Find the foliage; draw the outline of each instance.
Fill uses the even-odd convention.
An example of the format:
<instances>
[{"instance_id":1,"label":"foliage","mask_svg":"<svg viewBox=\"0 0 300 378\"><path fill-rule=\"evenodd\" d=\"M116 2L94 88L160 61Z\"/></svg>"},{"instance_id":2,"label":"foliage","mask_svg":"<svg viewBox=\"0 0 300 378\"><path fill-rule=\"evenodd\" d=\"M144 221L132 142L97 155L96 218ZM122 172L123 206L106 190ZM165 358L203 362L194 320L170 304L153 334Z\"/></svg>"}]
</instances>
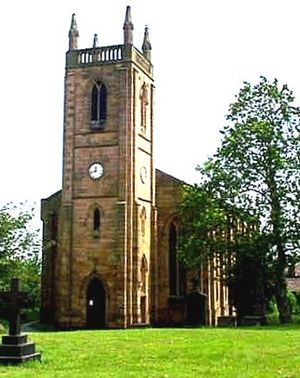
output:
<instances>
[{"instance_id":1,"label":"foliage","mask_svg":"<svg viewBox=\"0 0 300 378\"><path fill-rule=\"evenodd\" d=\"M236 249L237 252L231 264L227 269L227 282L229 289L231 303L233 304L237 311L237 316L238 324L240 324L244 316L249 315L261 316L264 323L266 320L266 308L274 293L273 286L273 276L270 263L263 238L259 237L259 235L255 235L241 248Z\"/></svg>"},{"instance_id":2,"label":"foliage","mask_svg":"<svg viewBox=\"0 0 300 378\"><path fill-rule=\"evenodd\" d=\"M8 331L9 325L7 320L0 317L0 334L5 333Z\"/></svg>"},{"instance_id":3,"label":"foliage","mask_svg":"<svg viewBox=\"0 0 300 378\"><path fill-rule=\"evenodd\" d=\"M256 224L248 239L239 235L230 245L236 249L235 253L248 251L245 244L263 240L266 247L267 259L272 265L275 294L281 322L291 321L286 294L285 268L299 260L300 221L300 132L300 109L293 105L294 96L285 84L280 90L277 80L271 83L263 76L259 83L253 86L249 83L245 82L234 103L230 105L229 113L226 118L229 122L222 132L223 138L221 146L217 151L202 167L197 167L201 174L200 185L200 193L208 193L209 205L213 204L212 209L205 209L204 214L213 215L213 223L219 216L221 220L216 229L221 229L219 241L221 253L228 245L228 241L224 239L224 227L228 219L240 220L240 225ZM206 216L201 220L202 213L199 212L194 221L194 238L205 237L203 233L203 224L212 222ZM190 254L189 245L195 247L194 255L201 254L206 251L193 240L186 240L184 233L183 254ZM238 228L233 228L235 234ZM190 202L189 207L194 206Z\"/></svg>"},{"instance_id":4,"label":"foliage","mask_svg":"<svg viewBox=\"0 0 300 378\"><path fill-rule=\"evenodd\" d=\"M244 315L259 315L264 316L266 305L272 294L271 282L272 278L269 269L271 263L266 256L267 242L259 231L257 218L235 207L230 206L214 197L207 186L185 186L183 193L183 199L180 209L180 213L183 226L183 233L180 239L178 254L181 260L187 266L195 271L204 262L213 257L218 257L219 263L222 267L219 279L225 279L230 289L230 302L236 308L239 323Z\"/></svg>"},{"instance_id":5,"label":"foliage","mask_svg":"<svg viewBox=\"0 0 300 378\"><path fill-rule=\"evenodd\" d=\"M287 294L287 298L291 311L293 315L293 324L300 324L300 320L299 316L300 312L300 304L299 293L295 293L288 290ZM273 325L278 324L278 311L275 299L271 298L272 299L268 302L267 311L267 323L271 325L272 324Z\"/></svg>"},{"instance_id":6,"label":"foliage","mask_svg":"<svg viewBox=\"0 0 300 378\"><path fill-rule=\"evenodd\" d=\"M0 210L0 290L8 290L10 287L10 282L11 278L16 277L20 278L22 282L22 290L29 293L32 303L35 303L35 306L39 306L40 290L40 259L39 255L40 249L40 244L38 231L32 230L31 222L33 217L33 209L27 211L24 203L18 206L11 204L3 206Z\"/></svg>"},{"instance_id":7,"label":"foliage","mask_svg":"<svg viewBox=\"0 0 300 378\"><path fill-rule=\"evenodd\" d=\"M22 202L19 206L17 206L10 203L0 208L0 258L28 258L35 257L40 247L37 236L37 232L29 229L29 225L33 218L33 213L34 209L26 210L25 206Z\"/></svg>"},{"instance_id":8,"label":"foliage","mask_svg":"<svg viewBox=\"0 0 300 378\"><path fill-rule=\"evenodd\" d=\"M182 194L182 200L179 211L183 226L183 232L180 239L179 252L180 258L185 265L193 269L198 269L201 263L205 262L208 256L211 256L212 251L224 251L223 238L218 236L222 236L226 229L226 214L223 208L219 205L218 200L209 193L204 186L202 187L197 185L193 186L184 186ZM208 237L214 233L214 237ZM218 227L219 233L215 232Z\"/></svg>"},{"instance_id":9,"label":"foliage","mask_svg":"<svg viewBox=\"0 0 300 378\"><path fill-rule=\"evenodd\" d=\"M184 186L182 194L182 200L179 211L183 225L183 231L180 243L179 253L182 261L190 268L196 267L208 258L213 256L217 252L222 254L226 253L228 258L239 250L248 250L255 240L262 246L261 234L258 229L258 220L256 216L246 212L245 210L229 204L221 198L218 198L210 186L203 184L204 185Z\"/></svg>"},{"instance_id":10,"label":"foliage","mask_svg":"<svg viewBox=\"0 0 300 378\"><path fill-rule=\"evenodd\" d=\"M298 292L295 293L294 291L293 294L294 294L296 298L299 311L298 311L300 315L300 293Z\"/></svg>"},{"instance_id":11,"label":"foliage","mask_svg":"<svg viewBox=\"0 0 300 378\"><path fill-rule=\"evenodd\" d=\"M300 310L296 295L292 292L288 290L287 294L287 298L292 314L295 314L299 313Z\"/></svg>"}]
</instances>

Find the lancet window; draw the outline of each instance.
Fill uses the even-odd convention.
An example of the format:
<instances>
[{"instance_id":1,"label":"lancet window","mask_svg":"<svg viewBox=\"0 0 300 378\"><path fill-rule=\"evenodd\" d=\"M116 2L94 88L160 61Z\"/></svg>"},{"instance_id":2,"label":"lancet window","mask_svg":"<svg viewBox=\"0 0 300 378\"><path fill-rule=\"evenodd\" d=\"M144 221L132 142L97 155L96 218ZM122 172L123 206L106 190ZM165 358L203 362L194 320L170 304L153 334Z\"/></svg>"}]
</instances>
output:
<instances>
[{"instance_id":1,"label":"lancet window","mask_svg":"<svg viewBox=\"0 0 300 378\"><path fill-rule=\"evenodd\" d=\"M96 231L100 231L101 221L101 216L100 211L97 207L94 211L93 216L93 230Z\"/></svg>"},{"instance_id":2,"label":"lancet window","mask_svg":"<svg viewBox=\"0 0 300 378\"><path fill-rule=\"evenodd\" d=\"M146 210L144 206L141 211L140 217L141 231L142 236L146 235L145 234L146 222Z\"/></svg>"},{"instance_id":3,"label":"lancet window","mask_svg":"<svg viewBox=\"0 0 300 378\"><path fill-rule=\"evenodd\" d=\"M147 112L148 98L148 94L147 89L145 84L143 84L141 91L141 97L140 95L141 105L141 111L140 109L141 115L141 132L144 133L146 132L147 120Z\"/></svg>"},{"instance_id":4,"label":"lancet window","mask_svg":"<svg viewBox=\"0 0 300 378\"><path fill-rule=\"evenodd\" d=\"M185 294L186 290L186 274L185 270L183 266L179 261L177 255L177 230L175 224L171 223L169 227L169 288L171 296L176 296Z\"/></svg>"},{"instance_id":5,"label":"lancet window","mask_svg":"<svg viewBox=\"0 0 300 378\"><path fill-rule=\"evenodd\" d=\"M107 118L107 90L105 85L101 82L97 82L93 87L92 91L91 100L91 122L92 128L96 128L103 127Z\"/></svg>"}]
</instances>

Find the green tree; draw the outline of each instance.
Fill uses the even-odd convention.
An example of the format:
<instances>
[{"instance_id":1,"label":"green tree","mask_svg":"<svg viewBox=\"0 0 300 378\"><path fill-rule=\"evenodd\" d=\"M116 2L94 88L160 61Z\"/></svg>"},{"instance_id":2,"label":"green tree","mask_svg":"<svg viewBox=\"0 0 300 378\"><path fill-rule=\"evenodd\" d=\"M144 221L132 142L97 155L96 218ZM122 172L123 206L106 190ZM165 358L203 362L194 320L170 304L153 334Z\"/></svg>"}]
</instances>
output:
<instances>
[{"instance_id":1,"label":"green tree","mask_svg":"<svg viewBox=\"0 0 300 378\"><path fill-rule=\"evenodd\" d=\"M13 276L22 279L23 289L29 292L35 306L39 306L40 290L40 241L38 231L32 229L33 209L27 210L23 203L17 206L10 203L4 206L0 210L0 290L7 290L10 286L10 281Z\"/></svg>"},{"instance_id":2,"label":"green tree","mask_svg":"<svg viewBox=\"0 0 300 378\"><path fill-rule=\"evenodd\" d=\"M300 146L299 142L300 120L300 109L294 105L294 95L285 85L280 89L277 80L270 82L262 76L260 82L254 86L246 82L236 97L236 101L231 105L227 116L228 124L221 133L224 135L221 146L217 151L202 167L198 167L201 177L200 187L204 188L225 213L235 212L238 218L247 223L247 217L256 218L260 235L267 247L268 260L272 262L275 295L281 324L291 321L290 309L288 304L285 271L288 265L293 263L298 259L300 232ZM188 241L184 241L183 245L188 245ZM197 238L197 229L195 234Z\"/></svg>"},{"instance_id":3,"label":"green tree","mask_svg":"<svg viewBox=\"0 0 300 378\"><path fill-rule=\"evenodd\" d=\"M245 315L258 315L264 317L266 304L270 296L270 274L269 270L270 262L267 257L266 250L266 239L261 235L256 217L226 203L213 195L208 185L184 186L183 197L180 209L180 213L183 229L179 245L179 256L185 265L194 271L197 276L199 267L213 257L219 257L213 261L219 265L221 274L219 279L225 280L230 289L230 301L236 309L239 324Z\"/></svg>"}]
</instances>

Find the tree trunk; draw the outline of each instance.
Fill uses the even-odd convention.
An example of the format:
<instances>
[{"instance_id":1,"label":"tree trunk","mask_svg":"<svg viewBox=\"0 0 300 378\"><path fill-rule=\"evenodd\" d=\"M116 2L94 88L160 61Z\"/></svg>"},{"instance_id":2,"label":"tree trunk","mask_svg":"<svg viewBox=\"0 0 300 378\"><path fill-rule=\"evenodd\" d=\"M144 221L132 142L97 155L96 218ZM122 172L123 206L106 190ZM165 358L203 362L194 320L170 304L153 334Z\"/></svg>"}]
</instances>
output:
<instances>
[{"instance_id":1,"label":"tree trunk","mask_svg":"<svg viewBox=\"0 0 300 378\"><path fill-rule=\"evenodd\" d=\"M285 270L287 266L287 262L284 242L282 236L282 232L284 228L283 222L282 209L281 205L275 177L276 177L276 169L272 163L272 152L268 151L268 165L267 184L270 190L271 204L271 223L273 227L273 235L275 244L277 251L277 260L275 264L275 295L277 306L279 313L279 320L281 324L291 323L291 316L290 307L287 298L287 286L285 274Z\"/></svg>"},{"instance_id":2,"label":"tree trunk","mask_svg":"<svg viewBox=\"0 0 300 378\"><path fill-rule=\"evenodd\" d=\"M277 286L275 291L275 295L277 306L279 313L279 321L282 325L283 324L291 323L291 316L290 307L287 300L287 295L286 285L280 285L280 288L277 282Z\"/></svg>"},{"instance_id":3,"label":"tree trunk","mask_svg":"<svg viewBox=\"0 0 300 378\"><path fill-rule=\"evenodd\" d=\"M275 297L279 314L279 320L281 324L286 324L292 321L290 308L287 297L287 287L286 278L284 272L286 266L284 262L279 253L278 258L276 269L275 293Z\"/></svg>"}]
</instances>

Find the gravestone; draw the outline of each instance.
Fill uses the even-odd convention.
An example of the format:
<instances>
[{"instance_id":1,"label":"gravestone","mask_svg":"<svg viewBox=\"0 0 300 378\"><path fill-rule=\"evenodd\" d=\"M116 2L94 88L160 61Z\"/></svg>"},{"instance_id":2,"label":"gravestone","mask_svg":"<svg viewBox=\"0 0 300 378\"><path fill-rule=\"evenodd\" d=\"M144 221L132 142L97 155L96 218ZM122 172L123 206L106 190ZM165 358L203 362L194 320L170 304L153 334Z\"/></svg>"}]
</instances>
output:
<instances>
[{"instance_id":1,"label":"gravestone","mask_svg":"<svg viewBox=\"0 0 300 378\"><path fill-rule=\"evenodd\" d=\"M236 327L237 323L237 319L236 316L228 315L226 316L218 316L217 321L217 325L220 327Z\"/></svg>"},{"instance_id":2,"label":"gravestone","mask_svg":"<svg viewBox=\"0 0 300 378\"><path fill-rule=\"evenodd\" d=\"M168 316L169 324L173 326L183 326L184 324L185 316L185 298L183 297L170 297L168 301L169 306L169 311Z\"/></svg>"},{"instance_id":3,"label":"gravestone","mask_svg":"<svg viewBox=\"0 0 300 378\"><path fill-rule=\"evenodd\" d=\"M247 315L242 318L241 323L242 326L259 326L263 324L263 318L261 316L253 315Z\"/></svg>"},{"instance_id":4,"label":"gravestone","mask_svg":"<svg viewBox=\"0 0 300 378\"><path fill-rule=\"evenodd\" d=\"M186 311L187 325L193 326L197 326L202 325L203 327L206 323L206 315L205 311L206 307L206 297L203 293L202 295L198 290L194 290L189 294L188 295L186 301Z\"/></svg>"},{"instance_id":5,"label":"gravestone","mask_svg":"<svg viewBox=\"0 0 300 378\"><path fill-rule=\"evenodd\" d=\"M14 277L11 281L11 287L10 292L0 292L0 300L8 304L9 312L9 335L3 336L2 339L2 344L0 344L0 363L5 364L16 364L35 359L40 359L41 357L40 353L35 353L35 344L27 341L27 335L21 335L21 308L26 306L28 299L27 294L20 291L20 280Z\"/></svg>"}]
</instances>

